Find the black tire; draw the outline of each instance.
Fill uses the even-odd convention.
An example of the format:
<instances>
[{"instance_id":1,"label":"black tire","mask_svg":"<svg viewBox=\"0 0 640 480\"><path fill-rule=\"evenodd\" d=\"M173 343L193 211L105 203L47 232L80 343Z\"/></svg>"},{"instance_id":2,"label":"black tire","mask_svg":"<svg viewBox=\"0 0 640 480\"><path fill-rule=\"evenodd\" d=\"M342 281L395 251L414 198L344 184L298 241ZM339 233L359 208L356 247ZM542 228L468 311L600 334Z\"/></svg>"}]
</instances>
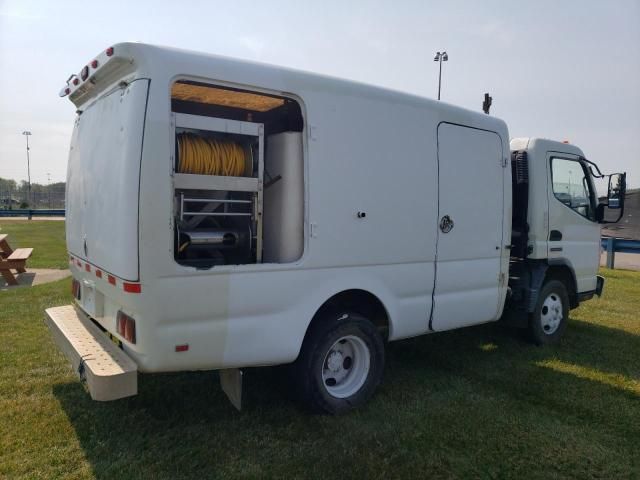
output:
<instances>
[{"instance_id":1,"label":"black tire","mask_svg":"<svg viewBox=\"0 0 640 480\"><path fill-rule=\"evenodd\" d=\"M347 312L325 314L314 322L303 343L300 355L293 366L294 380L299 399L308 408L312 411L320 413L341 414L360 406L369 400L382 380L384 365L384 342L376 327L364 317L358 314ZM369 355L369 367L363 384L352 394L343 398L339 398L331 394L330 390L340 387L330 384L326 386L322 371L328 372L329 356L335 353L334 347L346 336L361 347L366 345ZM350 360L348 364L343 362L343 371L348 371L347 376L356 372L355 360ZM364 378L365 373L356 376ZM353 367L352 371L348 372L349 366ZM327 382L336 380L329 378ZM343 359L341 355L335 358ZM350 357L346 356L344 362ZM354 357L357 356L354 349Z\"/></svg>"},{"instance_id":2,"label":"black tire","mask_svg":"<svg viewBox=\"0 0 640 480\"><path fill-rule=\"evenodd\" d=\"M529 321L528 330L531 341L537 345L548 345L557 343L563 335L566 329L569 313L569 298L566 286L560 280L549 280L543 286L538 297L535 309L529 316ZM561 318L557 324L554 315L557 320L557 314L561 314ZM555 310L557 307L559 311Z\"/></svg>"}]
</instances>

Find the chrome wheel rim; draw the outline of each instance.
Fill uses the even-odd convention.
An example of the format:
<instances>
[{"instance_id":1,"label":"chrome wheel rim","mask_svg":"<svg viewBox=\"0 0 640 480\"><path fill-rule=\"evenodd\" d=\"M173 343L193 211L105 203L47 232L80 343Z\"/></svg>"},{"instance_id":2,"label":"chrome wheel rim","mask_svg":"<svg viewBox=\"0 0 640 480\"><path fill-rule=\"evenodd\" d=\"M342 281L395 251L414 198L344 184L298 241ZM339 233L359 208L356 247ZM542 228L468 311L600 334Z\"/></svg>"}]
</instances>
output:
<instances>
[{"instance_id":1,"label":"chrome wheel rim","mask_svg":"<svg viewBox=\"0 0 640 480\"><path fill-rule=\"evenodd\" d=\"M563 305L560 297L557 293L552 292L544 300L541 311L541 326L544 333L548 335L551 335L555 333L561 324L563 317Z\"/></svg>"},{"instance_id":2,"label":"chrome wheel rim","mask_svg":"<svg viewBox=\"0 0 640 480\"><path fill-rule=\"evenodd\" d=\"M368 346L360 337L349 335L340 338L333 344L325 356L322 366L322 380L327 393L336 398L346 398L352 396L360 390L367 379L370 367L371 355Z\"/></svg>"}]
</instances>

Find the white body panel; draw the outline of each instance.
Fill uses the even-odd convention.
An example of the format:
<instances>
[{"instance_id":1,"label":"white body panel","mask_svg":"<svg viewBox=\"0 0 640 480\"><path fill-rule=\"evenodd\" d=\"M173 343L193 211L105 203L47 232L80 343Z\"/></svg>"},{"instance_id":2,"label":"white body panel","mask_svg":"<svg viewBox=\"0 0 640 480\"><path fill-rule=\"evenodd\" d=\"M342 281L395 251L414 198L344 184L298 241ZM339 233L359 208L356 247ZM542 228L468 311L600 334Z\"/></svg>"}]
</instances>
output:
<instances>
[{"instance_id":1,"label":"white body panel","mask_svg":"<svg viewBox=\"0 0 640 480\"><path fill-rule=\"evenodd\" d=\"M503 151L503 141L497 133L448 124L441 124L438 129L439 191L439 217L449 216L455 224L449 233L438 230L437 269L434 299L433 330L443 330L456 328L497 319L501 316L503 300L507 286L504 280L508 274L508 252L503 247L503 224L506 212L505 203L510 204L510 195L505 199L504 185L509 182L511 173Z\"/></svg>"},{"instance_id":2,"label":"white body panel","mask_svg":"<svg viewBox=\"0 0 640 480\"><path fill-rule=\"evenodd\" d=\"M488 150L507 152L508 129L502 120L435 101L321 76L219 57L137 44L115 44L115 59L129 58L127 74L130 78L151 78L146 116L140 178L140 197L136 224L122 223L117 227L138 232L141 293L123 293L120 281L114 286L73 263L72 270L75 278L92 278L104 311L96 319L113 334L118 308L135 317L137 344L124 343L124 348L143 372L225 368L286 363L296 359L312 316L332 295L351 289L365 290L378 298L388 313L390 341L430 332L438 230L438 189L453 187L438 181L438 125L445 122L491 132ZM217 266L205 271L177 264L173 257L173 207L171 113L169 94L172 83L179 77L293 98L301 104L304 120L302 147L304 158L304 236L302 256L293 262ZM473 260L464 249L453 248L445 255L453 267L447 275L461 274L473 284L449 282L447 304L468 305L468 313L455 313L455 321L442 323L438 330L495 319L501 313L503 292L498 276L504 263L495 241L509 236L511 214L509 185L500 177L493 189L477 189L475 203L492 206L491 223L482 234L492 241L475 252L479 258ZM70 99L82 105L94 101L89 92ZM492 161L485 168L502 173L489 153L478 161ZM76 226L69 230L70 245L78 245ZM489 275L469 273L476 261ZM490 305L483 311L472 310L485 301ZM189 344L188 351L176 352L175 346ZM366 218L358 218L357 212L366 212Z\"/></svg>"},{"instance_id":3,"label":"white body panel","mask_svg":"<svg viewBox=\"0 0 640 480\"><path fill-rule=\"evenodd\" d=\"M98 101L87 106L76 120L70 151L67 181L66 204L67 229L66 236L68 252L123 279L136 281L139 277L138 266L138 206L139 178L148 81L139 80L130 84L129 88L113 90Z\"/></svg>"}]
</instances>

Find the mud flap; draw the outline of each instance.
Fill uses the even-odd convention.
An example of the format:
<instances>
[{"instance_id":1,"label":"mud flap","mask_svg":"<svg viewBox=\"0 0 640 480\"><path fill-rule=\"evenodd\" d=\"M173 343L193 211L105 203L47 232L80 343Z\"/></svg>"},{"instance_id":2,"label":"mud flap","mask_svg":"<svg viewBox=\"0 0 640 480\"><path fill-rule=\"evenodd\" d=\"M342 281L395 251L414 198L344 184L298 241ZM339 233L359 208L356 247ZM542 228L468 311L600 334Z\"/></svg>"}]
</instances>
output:
<instances>
[{"instance_id":1,"label":"mud flap","mask_svg":"<svg viewBox=\"0 0 640 480\"><path fill-rule=\"evenodd\" d=\"M240 369L225 369L219 371L220 382L222 389L238 411L242 411L242 391L243 371Z\"/></svg>"}]
</instances>

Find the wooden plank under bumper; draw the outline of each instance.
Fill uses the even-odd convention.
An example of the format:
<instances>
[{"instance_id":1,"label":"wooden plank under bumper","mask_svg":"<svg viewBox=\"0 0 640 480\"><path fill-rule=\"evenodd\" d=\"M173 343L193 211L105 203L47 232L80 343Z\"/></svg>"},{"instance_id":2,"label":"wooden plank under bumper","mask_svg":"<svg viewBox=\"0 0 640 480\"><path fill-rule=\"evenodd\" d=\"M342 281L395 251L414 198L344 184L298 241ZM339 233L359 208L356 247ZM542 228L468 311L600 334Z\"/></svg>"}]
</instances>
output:
<instances>
[{"instance_id":1,"label":"wooden plank under bumper","mask_svg":"<svg viewBox=\"0 0 640 480\"><path fill-rule=\"evenodd\" d=\"M73 305L62 306L50 308L45 311L45 321L51 331L56 343L71 362L74 370L87 385L92 399L99 401L109 401L135 395L137 394L137 365L126 353L115 344L82 312Z\"/></svg>"}]
</instances>

